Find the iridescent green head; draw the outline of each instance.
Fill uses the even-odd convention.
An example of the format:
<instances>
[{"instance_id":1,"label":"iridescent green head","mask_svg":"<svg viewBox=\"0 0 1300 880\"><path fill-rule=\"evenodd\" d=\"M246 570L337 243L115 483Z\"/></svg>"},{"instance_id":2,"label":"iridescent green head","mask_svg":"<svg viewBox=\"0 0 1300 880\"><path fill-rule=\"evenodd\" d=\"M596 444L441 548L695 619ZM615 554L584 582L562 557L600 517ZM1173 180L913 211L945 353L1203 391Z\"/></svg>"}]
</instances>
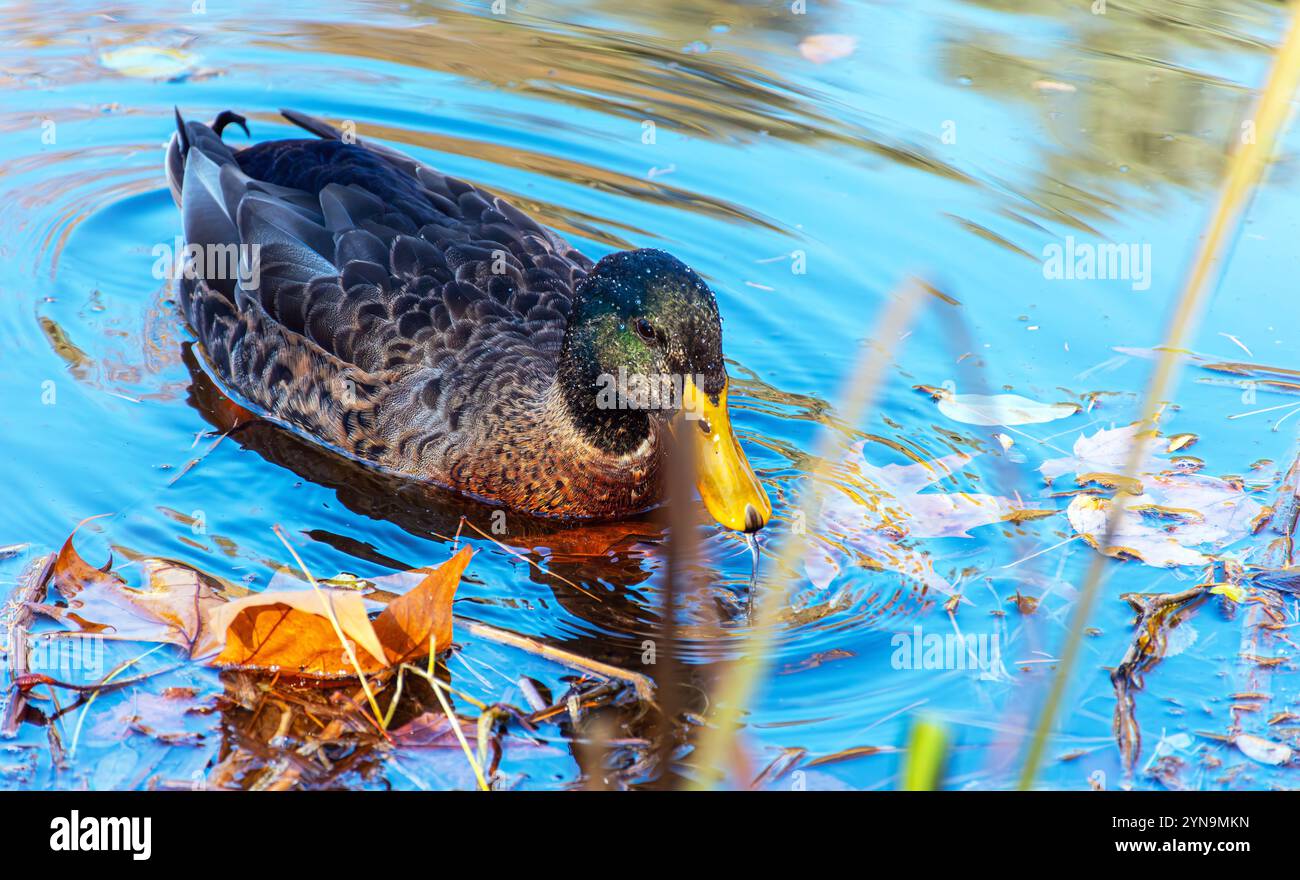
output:
<instances>
[{"instance_id":1,"label":"iridescent green head","mask_svg":"<svg viewBox=\"0 0 1300 880\"><path fill-rule=\"evenodd\" d=\"M677 412L684 412L692 439L698 444L696 460L701 494L713 515L729 527L753 532L769 519L771 508L731 430L726 402L727 378L723 360L721 322L714 292L692 269L662 250L643 249L612 254L602 259L577 287L559 360L558 378L574 422L593 445L613 454L630 454L642 446L656 419L670 424Z\"/></svg>"}]
</instances>

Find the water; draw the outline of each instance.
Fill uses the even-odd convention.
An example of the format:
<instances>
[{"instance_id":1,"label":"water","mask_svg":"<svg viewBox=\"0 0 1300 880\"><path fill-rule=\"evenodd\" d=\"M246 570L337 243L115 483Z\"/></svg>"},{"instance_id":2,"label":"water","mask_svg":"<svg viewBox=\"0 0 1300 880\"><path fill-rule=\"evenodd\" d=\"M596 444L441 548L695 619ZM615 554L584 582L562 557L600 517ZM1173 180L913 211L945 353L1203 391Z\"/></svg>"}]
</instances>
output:
<instances>
[{"instance_id":1,"label":"water","mask_svg":"<svg viewBox=\"0 0 1300 880\"><path fill-rule=\"evenodd\" d=\"M355 123L358 131L516 200L592 256L629 246L662 246L698 269L718 292L733 377L736 428L778 508L763 560L790 521L792 497L883 307L907 276L917 272L957 303L932 299L891 358L877 406L859 425L875 465L984 449L942 488L1016 495L1035 507L1065 507L1034 471L1082 433L1131 420L1151 362L1115 350L1158 345L1245 110L1283 27L1277 3L1111 3L1103 16L1066 2L843 2L792 15L787 5L728 2L511 4L503 16L480 4L333 3L173 4L9 3L0 8L0 362L5 490L0 542L56 548L82 517L112 512L78 537L85 557L165 555L258 590L288 559L271 526L281 524L315 573L368 576L444 560L459 511L414 507L275 435L224 441L179 480L176 474L212 443L183 356L188 337L152 264L181 229L160 166L174 105L198 120L229 108L247 114L255 139L296 135L275 113L281 106ZM998 634L1007 674L893 668L895 634L953 632L940 595L890 572L856 567L824 591L798 582L758 699L746 715L736 778L755 775L785 749L806 749L806 761L858 746L887 747L879 754L800 768L770 786L891 788L910 722L919 712L944 719L954 740L949 787L1008 787L1090 552L1060 516L919 543L921 552L968 597L956 619L964 632ZM656 631L666 561L660 527L642 524L643 541L607 527L517 540L539 565L594 593L593 599L468 532L479 552L459 593L458 613L633 669ZM1259 190L1193 348L1216 358L1300 366L1295 290L1299 215L1293 130L1267 184ZM1230 708L1250 673L1237 659L1242 627L1206 606L1192 620L1198 638L1151 673L1137 701L1147 763L1161 734L1187 733L1194 750L1181 783L1201 788L1295 784L1202 734L1226 734L1241 716ZM1124 779L1110 729L1114 698L1108 675L1129 642L1131 617L1121 592L1180 590L1199 572L1113 564L1040 783L1065 789ZM69 768L17 748L0 753L9 786L129 787L200 778L232 733L221 713L181 719L201 744L166 747L111 720L131 716L143 686L97 700ZM1253 461L1290 461L1295 421L1270 430L1284 410L1229 421L1225 416L1294 400L1260 390L1257 402L1193 369L1181 383L1166 429L1197 434L1207 474L1250 474ZM701 681L711 680L745 635L749 556L740 538L701 527L705 591L682 611L688 660ZM1046 401L1098 398L1088 414L1020 429L1004 453L990 429L951 422L911 386L950 383L962 391L1009 391ZM461 634L454 684L483 700L523 701L513 681L526 674L561 694L569 669ZM1043 247L1066 238L1150 245L1150 282L1047 279ZM463 764L409 756L338 780L352 786L467 785ZM564 746L508 750L502 768L519 788L570 787L579 773ZM857 39L849 56L816 64L800 54L801 41L828 33ZM1283 677L1271 704L1240 722L1254 732L1295 698ZM166 684L220 690L215 672L191 668L168 674ZM136 47L179 51L132 71L119 52ZM1008 603L1018 589L1042 600L1030 617ZM45 742L29 724L18 744ZM1164 784L1139 772L1134 787Z\"/></svg>"}]
</instances>

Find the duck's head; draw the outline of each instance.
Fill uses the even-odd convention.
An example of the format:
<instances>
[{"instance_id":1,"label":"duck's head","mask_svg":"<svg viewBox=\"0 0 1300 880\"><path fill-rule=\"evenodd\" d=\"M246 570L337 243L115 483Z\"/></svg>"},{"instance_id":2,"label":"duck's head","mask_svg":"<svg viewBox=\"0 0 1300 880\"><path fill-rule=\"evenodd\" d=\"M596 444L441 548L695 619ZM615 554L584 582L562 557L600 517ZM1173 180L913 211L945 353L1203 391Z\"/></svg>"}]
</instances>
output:
<instances>
[{"instance_id":1,"label":"duck's head","mask_svg":"<svg viewBox=\"0 0 1300 880\"><path fill-rule=\"evenodd\" d=\"M574 422L592 444L613 454L633 454L655 430L657 420L694 445L698 489L709 512L723 526L750 533L763 527L771 517L771 504L736 438L730 422L727 401L728 383L722 355L720 317L714 293L693 270L664 251L644 249L614 253L602 259L577 287L560 358L558 377Z\"/></svg>"}]
</instances>

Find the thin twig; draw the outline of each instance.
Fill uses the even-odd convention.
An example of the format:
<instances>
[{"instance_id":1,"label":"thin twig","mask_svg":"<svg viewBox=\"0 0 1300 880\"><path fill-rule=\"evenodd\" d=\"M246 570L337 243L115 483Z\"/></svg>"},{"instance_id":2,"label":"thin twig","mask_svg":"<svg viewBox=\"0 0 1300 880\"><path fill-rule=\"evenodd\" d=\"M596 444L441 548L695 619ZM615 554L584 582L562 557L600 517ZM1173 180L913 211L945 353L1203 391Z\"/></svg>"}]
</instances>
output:
<instances>
[{"instance_id":1,"label":"thin twig","mask_svg":"<svg viewBox=\"0 0 1300 880\"><path fill-rule=\"evenodd\" d=\"M57 555L50 553L30 565L20 587L16 589L11 600L17 607L8 629L8 666L9 678L12 682L29 672L28 631L33 615L31 604L40 602L51 576ZM0 725L0 738L13 738L17 733L26 703L26 694L17 689L6 705Z\"/></svg>"},{"instance_id":2,"label":"thin twig","mask_svg":"<svg viewBox=\"0 0 1300 880\"><path fill-rule=\"evenodd\" d=\"M599 597L575 583L558 574L547 570L537 563L509 547L494 537L485 532L466 517L462 516L461 523L467 525L485 539L491 541L504 551L513 557L534 567L545 576L552 577L572 587L595 601L602 601ZM458 525L457 543L459 539L459 527Z\"/></svg>"},{"instance_id":3,"label":"thin twig","mask_svg":"<svg viewBox=\"0 0 1300 880\"><path fill-rule=\"evenodd\" d=\"M644 675L587 658L519 634L474 621L457 618L473 636L521 649L573 668L592 673L603 678L620 680L632 685L640 699L649 704L654 705L654 687L652 682Z\"/></svg>"}]
</instances>

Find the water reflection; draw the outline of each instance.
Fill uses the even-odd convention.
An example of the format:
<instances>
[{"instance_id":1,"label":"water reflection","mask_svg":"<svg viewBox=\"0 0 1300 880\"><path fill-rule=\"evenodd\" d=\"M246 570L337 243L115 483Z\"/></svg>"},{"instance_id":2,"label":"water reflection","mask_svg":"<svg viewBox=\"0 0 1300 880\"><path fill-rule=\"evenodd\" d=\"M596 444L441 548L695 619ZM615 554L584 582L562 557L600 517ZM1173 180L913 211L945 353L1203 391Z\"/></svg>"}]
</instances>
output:
<instances>
[{"instance_id":1,"label":"water reflection","mask_svg":"<svg viewBox=\"0 0 1300 880\"><path fill-rule=\"evenodd\" d=\"M1052 41L1030 46L1003 30L966 25L948 27L936 56L944 75L1004 104L1021 105L1035 114L1046 138L1038 146L1030 177L1019 185L1051 218L1075 220L1084 229L1131 212L1168 208L1165 184L1203 191L1217 186L1228 149L1242 133L1238 123L1252 96L1237 80L1205 71L1201 61L1225 52L1262 64L1271 44L1262 37L1274 18L1257 2L1154 4L1107 3L1105 15L1092 14L1085 2L1073 6L1049 0L970 0L972 5L1008 14L1040 17L1059 26Z\"/></svg>"}]
</instances>

